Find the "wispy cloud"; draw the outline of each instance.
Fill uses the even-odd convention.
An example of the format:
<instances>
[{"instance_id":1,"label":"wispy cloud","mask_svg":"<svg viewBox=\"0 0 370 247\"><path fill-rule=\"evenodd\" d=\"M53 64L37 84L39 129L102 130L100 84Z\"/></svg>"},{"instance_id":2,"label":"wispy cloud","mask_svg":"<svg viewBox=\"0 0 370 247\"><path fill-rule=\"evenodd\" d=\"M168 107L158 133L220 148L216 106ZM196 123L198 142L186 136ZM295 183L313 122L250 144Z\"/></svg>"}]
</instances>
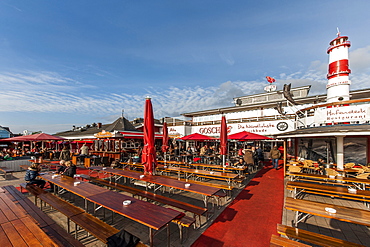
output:
<instances>
[{"instance_id":1,"label":"wispy cloud","mask_svg":"<svg viewBox=\"0 0 370 247\"><path fill-rule=\"evenodd\" d=\"M261 80L249 81L228 81L212 87L172 87L165 89L149 88L139 93L131 94L116 92L110 92L90 91L85 94L85 89L94 87L88 84L66 77L54 72L37 72L28 71L13 73L0 73L0 86L2 90L0 97L0 112L30 112L90 114L100 118L119 116L122 109L131 119L143 116L144 99L147 95L151 96L156 118L168 116L179 116L183 113L222 107L232 106L232 98L262 92L264 87L267 83L263 76ZM274 76L279 89L285 84L291 83L293 87L312 85L310 95L325 94L327 64L319 61L314 61L305 69L288 74L284 73ZM350 67L355 73L351 74L352 85L350 89L370 88L369 76L370 71L366 65L370 64L370 46L356 50L351 53Z\"/></svg>"}]
</instances>

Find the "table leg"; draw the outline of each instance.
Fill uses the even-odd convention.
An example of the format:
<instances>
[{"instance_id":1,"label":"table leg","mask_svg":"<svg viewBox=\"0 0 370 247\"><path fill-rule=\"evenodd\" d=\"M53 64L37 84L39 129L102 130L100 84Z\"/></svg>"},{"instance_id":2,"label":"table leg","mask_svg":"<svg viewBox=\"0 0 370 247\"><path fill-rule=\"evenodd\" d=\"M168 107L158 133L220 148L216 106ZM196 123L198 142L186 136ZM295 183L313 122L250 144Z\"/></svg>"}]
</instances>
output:
<instances>
[{"instance_id":1,"label":"table leg","mask_svg":"<svg viewBox=\"0 0 370 247\"><path fill-rule=\"evenodd\" d=\"M170 247L170 229L169 224L166 225L167 229L167 246Z\"/></svg>"},{"instance_id":2,"label":"table leg","mask_svg":"<svg viewBox=\"0 0 370 247\"><path fill-rule=\"evenodd\" d=\"M154 246L153 243L154 245L153 240L154 234L153 233L153 229L151 228L149 228L149 233L150 247L152 247Z\"/></svg>"}]
</instances>

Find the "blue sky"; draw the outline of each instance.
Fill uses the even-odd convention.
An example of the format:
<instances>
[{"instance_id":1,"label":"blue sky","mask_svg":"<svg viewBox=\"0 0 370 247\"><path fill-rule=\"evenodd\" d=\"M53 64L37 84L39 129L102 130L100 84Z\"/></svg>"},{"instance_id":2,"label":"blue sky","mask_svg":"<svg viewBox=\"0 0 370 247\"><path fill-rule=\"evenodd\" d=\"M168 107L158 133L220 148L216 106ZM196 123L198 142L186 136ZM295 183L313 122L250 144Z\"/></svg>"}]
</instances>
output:
<instances>
[{"instance_id":1,"label":"blue sky","mask_svg":"<svg viewBox=\"0 0 370 247\"><path fill-rule=\"evenodd\" d=\"M148 94L152 99L155 117L178 117L182 113L231 106L233 97L262 92L266 83L265 76L275 77L279 89L286 83L292 83L293 87L312 84L311 95L324 94L325 90L328 57L326 51L330 41L336 37L336 28L339 27L342 35L347 35L352 43L350 50L351 90L369 88L370 60L369 1L282 1L175 1L134 1L112 0L108 1L48 0L19 1L1 0L0 8L0 125L8 127L16 134L25 130L52 133L71 129L72 125L80 126L96 122L109 123L119 117L124 108L124 116L130 120L143 116L145 98Z\"/></svg>"}]
</instances>

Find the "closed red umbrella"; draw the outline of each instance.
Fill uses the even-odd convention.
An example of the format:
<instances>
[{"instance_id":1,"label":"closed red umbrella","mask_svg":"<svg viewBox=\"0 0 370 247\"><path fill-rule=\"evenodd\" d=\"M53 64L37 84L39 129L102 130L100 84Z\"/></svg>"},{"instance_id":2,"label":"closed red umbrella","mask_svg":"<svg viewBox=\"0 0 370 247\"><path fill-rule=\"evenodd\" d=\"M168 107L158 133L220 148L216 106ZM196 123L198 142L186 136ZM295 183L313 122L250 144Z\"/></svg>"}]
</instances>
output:
<instances>
[{"instance_id":1,"label":"closed red umbrella","mask_svg":"<svg viewBox=\"0 0 370 247\"><path fill-rule=\"evenodd\" d=\"M221 124L220 135L220 147L221 145L220 154L222 155L223 165L225 165L225 157L227 154L227 125L225 116L222 116Z\"/></svg>"},{"instance_id":2,"label":"closed red umbrella","mask_svg":"<svg viewBox=\"0 0 370 247\"><path fill-rule=\"evenodd\" d=\"M153 170L156 166L157 163L156 158L154 139L154 119L152 105L151 101L149 97L146 98L144 113L144 147L142 153L142 163L144 166L144 173L152 175L153 174Z\"/></svg>"},{"instance_id":3,"label":"closed red umbrella","mask_svg":"<svg viewBox=\"0 0 370 247\"><path fill-rule=\"evenodd\" d=\"M168 143L168 131L167 124L165 121L163 124L163 137L162 141L163 139L162 148L162 152L165 153L167 152L169 148Z\"/></svg>"}]
</instances>

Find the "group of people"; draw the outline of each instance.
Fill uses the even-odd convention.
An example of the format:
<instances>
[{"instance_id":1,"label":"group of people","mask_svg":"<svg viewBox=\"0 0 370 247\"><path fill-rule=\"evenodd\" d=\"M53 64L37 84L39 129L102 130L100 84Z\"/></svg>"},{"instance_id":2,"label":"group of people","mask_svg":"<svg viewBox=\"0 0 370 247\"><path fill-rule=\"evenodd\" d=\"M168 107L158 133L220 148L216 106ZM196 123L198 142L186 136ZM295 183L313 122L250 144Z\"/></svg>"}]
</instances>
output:
<instances>
[{"instance_id":1,"label":"group of people","mask_svg":"<svg viewBox=\"0 0 370 247\"><path fill-rule=\"evenodd\" d=\"M255 147L250 145L247 145L245 149L242 148L238 150L239 161L234 164L234 166L248 166L248 168L255 168L259 167L264 160L264 153L262 149L258 146ZM278 146L273 146L269 154L270 158L272 162L272 166L274 169L278 169L279 165L279 160L281 157L281 151L276 147Z\"/></svg>"},{"instance_id":2,"label":"group of people","mask_svg":"<svg viewBox=\"0 0 370 247\"><path fill-rule=\"evenodd\" d=\"M43 180L38 178L40 175L41 167L39 163L32 163L30 167L27 169L24 180L29 184L33 184L39 186L40 188L44 188L46 183L47 182ZM65 175L73 178L76 173L77 169L75 165L70 161L61 160L59 163L59 166L57 170L57 174ZM51 186L49 190L49 192L53 192L54 191L54 187L51 183Z\"/></svg>"},{"instance_id":3,"label":"group of people","mask_svg":"<svg viewBox=\"0 0 370 247\"><path fill-rule=\"evenodd\" d=\"M258 146L255 147L250 145L248 145L244 148L245 149L241 148L238 150L239 161L234 164L234 166L247 166L250 172L255 169L257 169L264 160L264 154L262 149Z\"/></svg>"},{"instance_id":4,"label":"group of people","mask_svg":"<svg viewBox=\"0 0 370 247\"><path fill-rule=\"evenodd\" d=\"M76 165L71 162L71 154L69 149L65 146L60 153L59 159L60 161L56 173L59 174L67 176L72 177L76 174L77 169ZM30 167L27 170L25 176L25 181L29 184L34 184L42 188L44 188L46 183L47 182L41 179L38 179L39 174L40 176L41 167L39 163L32 163ZM80 154L83 156L87 156L89 152L89 148L85 143L80 149ZM53 186L51 185L50 191L54 190Z\"/></svg>"}]
</instances>

